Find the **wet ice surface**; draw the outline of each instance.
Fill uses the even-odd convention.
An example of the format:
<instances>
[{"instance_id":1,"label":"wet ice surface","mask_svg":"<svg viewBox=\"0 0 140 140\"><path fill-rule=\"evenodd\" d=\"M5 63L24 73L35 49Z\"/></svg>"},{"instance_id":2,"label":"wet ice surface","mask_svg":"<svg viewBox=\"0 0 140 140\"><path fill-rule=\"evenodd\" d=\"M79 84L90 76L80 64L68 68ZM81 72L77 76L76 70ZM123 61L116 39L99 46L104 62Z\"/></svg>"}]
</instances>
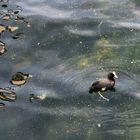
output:
<instances>
[{"instance_id":1,"label":"wet ice surface","mask_svg":"<svg viewBox=\"0 0 140 140\"><path fill-rule=\"evenodd\" d=\"M71 0L73 1L63 0L58 1L54 0L31 1L15 1L16 4L22 7L22 13L31 23L30 29L20 23L19 28L25 35L16 40L12 40L6 32L1 38L6 44L8 51L2 56L0 61L1 87L5 87L10 85L9 81L12 75L19 71L32 74L34 76L23 86L15 88L17 95L17 100L14 104L8 102L6 108L0 110L1 114L0 139L15 139L13 140L25 139L36 140L40 138L44 140L48 139L56 140L60 139L69 140L93 139L98 140L111 139L139 139L139 131L140 125L139 114L139 102L140 94L139 81L140 76L139 71L140 67L139 46L139 8L137 1L133 2L128 0L118 1L112 0L106 1L102 0L98 1L86 0ZM105 101L96 94L89 94L88 90L93 81L106 77L107 73L115 70L119 78L116 81L116 92L110 92L104 93L104 96L110 99L109 103ZM32 93L36 95L46 94L46 99L42 101L37 99L30 104L29 97ZM12 0L8 4L13 5Z\"/></svg>"}]
</instances>

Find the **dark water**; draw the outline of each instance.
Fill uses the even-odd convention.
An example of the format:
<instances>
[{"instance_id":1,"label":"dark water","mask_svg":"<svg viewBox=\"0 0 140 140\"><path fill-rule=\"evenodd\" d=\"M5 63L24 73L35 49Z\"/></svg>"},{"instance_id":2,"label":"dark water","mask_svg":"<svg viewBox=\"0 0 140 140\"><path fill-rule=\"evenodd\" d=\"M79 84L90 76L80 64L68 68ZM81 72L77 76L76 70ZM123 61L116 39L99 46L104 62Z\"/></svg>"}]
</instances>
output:
<instances>
[{"instance_id":1,"label":"dark water","mask_svg":"<svg viewBox=\"0 0 140 140\"><path fill-rule=\"evenodd\" d=\"M6 21L0 20L1 23L6 24L15 25L19 27L19 31L25 34L18 39L11 39L12 33L5 32L1 36L1 41L5 42L7 47L7 52L0 57L0 87L6 87L10 85L9 81L12 75L18 71L32 74L33 78L29 79L26 85L16 88L17 98L16 102L5 102L6 108L0 110L0 140L63 140L140 140L140 86L140 8L140 4L139 0L39 0L26 0L22 1L18 0L10 0L8 3L8 8L15 9L18 4L24 10L19 13L31 23L31 27L29 29L24 22ZM116 71L119 78L116 82L116 92L108 92L103 95L111 100L107 102L95 95L88 94L88 89L92 82L98 78L104 78L109 71ZM40 101L29 102L29 94L39 95L46 94L46 100Z\"/></svg>"}]
</instances>

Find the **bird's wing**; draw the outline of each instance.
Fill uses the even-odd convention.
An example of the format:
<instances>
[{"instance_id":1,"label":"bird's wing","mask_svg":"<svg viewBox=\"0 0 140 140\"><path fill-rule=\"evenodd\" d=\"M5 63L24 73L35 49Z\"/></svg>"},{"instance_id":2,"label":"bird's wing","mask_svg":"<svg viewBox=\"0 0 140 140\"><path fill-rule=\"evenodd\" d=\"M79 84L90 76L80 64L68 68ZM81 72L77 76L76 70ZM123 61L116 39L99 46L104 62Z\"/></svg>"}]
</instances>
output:
<instances>
[{"instance_id":1,"label":"bird's wing","mask_svg":"<svg viewBox=\"0 0 140 140\"><path fill-rule=\"evenodd\" d=\"M94 86L99 85L100 81L96 81L91 85Z\"/></svg>"}]
</instances>

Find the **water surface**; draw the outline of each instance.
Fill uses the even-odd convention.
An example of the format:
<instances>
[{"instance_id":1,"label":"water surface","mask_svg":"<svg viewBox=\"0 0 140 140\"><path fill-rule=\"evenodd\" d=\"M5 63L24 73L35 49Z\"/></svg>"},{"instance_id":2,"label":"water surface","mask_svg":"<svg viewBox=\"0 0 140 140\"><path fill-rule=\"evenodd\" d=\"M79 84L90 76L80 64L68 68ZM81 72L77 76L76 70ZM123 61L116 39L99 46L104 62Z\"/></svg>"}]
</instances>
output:
<instances>
[{"instance_id":1,"label":"water surface","mask_svg":"<svg viewBox=\"0 0 140 140\"><path fill-rule=\"evenodd\" d=\"M18 0L11 0L7 3L9 8L16 9L18 4L23 10L19 13L32 24L29 29L24 22L6 21L0 20L1 24L12 24L19 27L19 31L25 34L18 39L11 39L12 33L4 32L1 36L1 40L7 44L7 52L0 57L0 71L1 87L5 87L10 86L9 81L12 75L18 71L32 74L33 78L29 79L25 85L14 89L17 94L17 101L10 103L5 101L6 108L0 110L1 117L0 134L0 139L5 140L36 140L40 139L45 140L106 140L104 139L113 140L136 140L140 139L140 113L139 109L140 89L139 85L140 83L140 40L140 12L139 8L140 4L138 0L70 0L39 0L41 1L26 0L22 1ZM95 95L88 94L89 87L94 80L105 77L109 71L116 71L119 78L116 82L116 92L108 92L103 95L111 100L107 102ZM40 101L29 102L29 94L39 95L46 94L46 100Z\"/></svg>"}]
</instances>

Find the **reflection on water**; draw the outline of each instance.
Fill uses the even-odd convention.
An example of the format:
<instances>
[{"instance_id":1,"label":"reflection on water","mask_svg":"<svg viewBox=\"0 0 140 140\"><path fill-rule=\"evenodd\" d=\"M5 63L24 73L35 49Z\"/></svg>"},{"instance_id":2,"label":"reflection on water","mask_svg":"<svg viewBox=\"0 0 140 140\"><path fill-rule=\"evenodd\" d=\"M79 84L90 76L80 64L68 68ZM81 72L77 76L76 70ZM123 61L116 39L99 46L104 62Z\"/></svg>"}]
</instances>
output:
<instances>
[{"instance_id":1,"label":"reflection on water","mask_svg":"<svg viewBox=\"0 0 140 140\"><path fill-rule=\"evenodd\" d=\"M17 95L17 99L15 103L7 103L7 107L0 110L1 118L0 134L0 139L30 139L36 140L40 138L44 140L47 139L54 140L62 139L75 140L92 140L117 139L122 140L126 139L135 140L140 138L139 132L140 128L139 111L140 87L139 89L140 79L140 57L139 26L140 18L138 1L134 0L133 1L127 0L120 1L110 0L74 0L70 1L66 0L55 1L57 0L25 1L14 0L23 10L20 14L31 22L31 28L27 28L27 25L19 23L20 33L24 32L23 37L13 40L7 31L2 35L0 39L5 42L8 47L8 51L0 57L1 88L10 85L9 80L12 74L19 71L32 74L33 78L28 81L25 86L14 88ZM89 87L94 80L105 77L109 71L116 71L119 78L116 82L116 92L106 92L105 96L110 99L109 103L101 99L95 94L92 95L88 94ZM43 100L35 100L30 104L29 97L31 93L37 96L45 95L47 97ZM14 8L12 0L7 4ZM11 24L16 21L10 21Z\"/></svg>"}]
</instances>

